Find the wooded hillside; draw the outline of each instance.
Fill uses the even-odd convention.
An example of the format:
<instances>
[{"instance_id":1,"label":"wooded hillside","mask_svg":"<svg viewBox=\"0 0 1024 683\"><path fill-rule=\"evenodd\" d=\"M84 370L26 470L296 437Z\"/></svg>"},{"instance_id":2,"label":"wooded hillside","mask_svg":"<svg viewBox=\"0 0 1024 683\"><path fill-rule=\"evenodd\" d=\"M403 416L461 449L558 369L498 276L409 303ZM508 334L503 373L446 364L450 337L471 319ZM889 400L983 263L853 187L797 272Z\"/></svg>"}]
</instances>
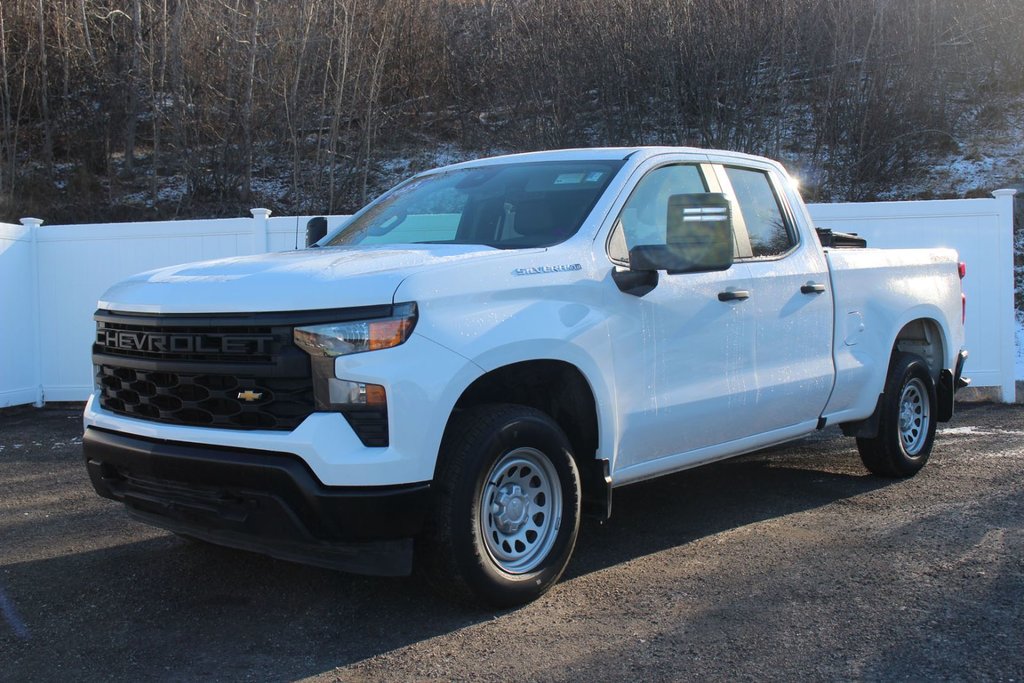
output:
<instances>
[{"instance_id":1,"label":"wooded hillside","mask_svg":"<svg viewBox=\"0 0 1024 683\"><path fill-rule=\"evenodd\" d=\"M582 145L687 144L743 150L793 160L802 170L810 198L867 198L894 176L916 173L919 151L954 146L965 123L999 116L997 98L1024 90L1024 2L1016 0L385 0L3 0L0 14L0 220L37 213L50 222L229 214L237 216L258 203L281 213L347 212L406 173L460 156Z\"/></svg>"}]
</instances>

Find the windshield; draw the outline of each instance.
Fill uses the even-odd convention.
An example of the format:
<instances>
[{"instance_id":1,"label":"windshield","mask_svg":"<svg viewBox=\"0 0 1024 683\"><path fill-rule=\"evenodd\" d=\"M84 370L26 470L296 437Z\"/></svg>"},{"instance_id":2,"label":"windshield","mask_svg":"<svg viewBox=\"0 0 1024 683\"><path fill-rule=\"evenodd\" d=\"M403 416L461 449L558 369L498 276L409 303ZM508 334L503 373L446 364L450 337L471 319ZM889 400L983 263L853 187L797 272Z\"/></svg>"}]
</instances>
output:
<instances>
[{"instance_id":1,"label":"windshield","mask_svg":"<svg viewBox=\"0 0 1024 683\"><path fill-rule=\"evenodd\" d=\"M549 246L561 242L576 233L623 161L592 161L532 162L475 167L432 174L412 179L371 204L327 242L327 246L395 244L476 244L508 249Z\"/></svg>"}]
</instances>

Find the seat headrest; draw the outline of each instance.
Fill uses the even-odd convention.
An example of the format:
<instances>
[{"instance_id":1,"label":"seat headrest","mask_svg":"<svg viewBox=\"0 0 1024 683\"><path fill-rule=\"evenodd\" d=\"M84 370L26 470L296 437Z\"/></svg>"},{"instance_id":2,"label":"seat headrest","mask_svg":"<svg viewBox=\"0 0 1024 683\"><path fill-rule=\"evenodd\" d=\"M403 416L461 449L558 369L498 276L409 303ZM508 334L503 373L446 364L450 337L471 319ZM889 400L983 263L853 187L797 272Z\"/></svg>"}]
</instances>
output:
<instances>
[{"instance_id":1,"label":"seat headrest","mask_svg":"<svg viewBox=\"0 0 1024 683\"><path fill-rule=\"evenodd\" d=\"M522 236L532 236L544 234L554 235L559 223L550 205L550 200L542 199L532 199L528 200L522 200L515 204L514 230Z\"/></svg>"}]
</instances>

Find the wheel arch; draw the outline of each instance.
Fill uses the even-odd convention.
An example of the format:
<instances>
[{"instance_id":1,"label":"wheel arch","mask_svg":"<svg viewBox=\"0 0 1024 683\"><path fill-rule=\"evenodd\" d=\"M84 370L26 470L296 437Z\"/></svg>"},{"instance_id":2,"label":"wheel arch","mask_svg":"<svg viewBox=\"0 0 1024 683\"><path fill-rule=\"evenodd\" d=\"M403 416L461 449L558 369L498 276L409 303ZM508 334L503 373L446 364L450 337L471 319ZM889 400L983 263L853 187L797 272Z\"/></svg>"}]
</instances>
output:
<instances>
[{"instance_id":1,"label":"wheel arch","mask_svg":"<svg viewBox=\"0 0 1024 683\"><path fill-rule=\"evenodd\" d=\"M475 406L498 403L525 405L541 411L553 419L565 433L569 440L582 481L584 512L604 518L609 515L611 490L608 461L597 457L601 434L598 398L586 375L574 364L558 359L532 359L507 364L493 369L480 376L466 388L456 402L446 424L442 445L449 439L449 432L458 414ZM438 452L438 464L444 456L444 452Z\"/></svg>"},{"instance_id":2,"label":"wheel arch","mask_svg":"<svg viewBox=\"0 0 1024 683\"><path fill-rule=\"evenodd\" d=\"M952 373L947 366L949 349L946 328L936 316L924 315L907 320L899 329L890 346L888 359L885 365L885 373L880 384L884 386L891 371L894 360L901 353L910 353L918 356L924 360L935 385L938 403L937 411L938 421L948 421L952 415L953 390L951 381ZM884 394L879 394L875 409L868 418L840 424L844 434L861 438L875 438L879 430L879 420L883 404Z\"/></svg>"},{"instance_id":3,"label":"wheel arch","mask_svg":"<svg viewBox=\"0 0 1024 683\"><path fill-rule=\"evenodd\" d=\"M920 317L905 323L895 337L890 353L890 365L897 352L912 353L921 357L926 363L933 378L937 382L942 370L948 367L948 345L942 324L933 317Z\"/></svg>"}]
</instances>

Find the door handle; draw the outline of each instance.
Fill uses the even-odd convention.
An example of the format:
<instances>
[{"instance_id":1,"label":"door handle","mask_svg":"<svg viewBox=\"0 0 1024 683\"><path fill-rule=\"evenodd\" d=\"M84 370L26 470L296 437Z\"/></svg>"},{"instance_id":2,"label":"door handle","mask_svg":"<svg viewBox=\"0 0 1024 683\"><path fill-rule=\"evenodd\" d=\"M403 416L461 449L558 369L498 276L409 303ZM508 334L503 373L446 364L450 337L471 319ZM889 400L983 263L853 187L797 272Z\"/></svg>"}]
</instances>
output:
<instances>
[{"instance_id":1,"label":"door handle","mask_svg":"<svg viewBox=\"0 0 1024 683\"><path fill-rule=\"evenodd\" d=\"M718 293L718 299L723 302L737 300L744 300L749 298L750 294L748 290L732 290Z\"/></svg>"},{"instance_id":2,"label":"door handle","mask_svg":"<svg viewBox=\"0 0 1024 683\"><path fill-rule=\"evenodd\" d=\"M806 294L812 294L823 293L826 288L824 284L816 283L807 283L809 284L802 285L800 289L801 293Z\"/></svg>"}]
</instances>

